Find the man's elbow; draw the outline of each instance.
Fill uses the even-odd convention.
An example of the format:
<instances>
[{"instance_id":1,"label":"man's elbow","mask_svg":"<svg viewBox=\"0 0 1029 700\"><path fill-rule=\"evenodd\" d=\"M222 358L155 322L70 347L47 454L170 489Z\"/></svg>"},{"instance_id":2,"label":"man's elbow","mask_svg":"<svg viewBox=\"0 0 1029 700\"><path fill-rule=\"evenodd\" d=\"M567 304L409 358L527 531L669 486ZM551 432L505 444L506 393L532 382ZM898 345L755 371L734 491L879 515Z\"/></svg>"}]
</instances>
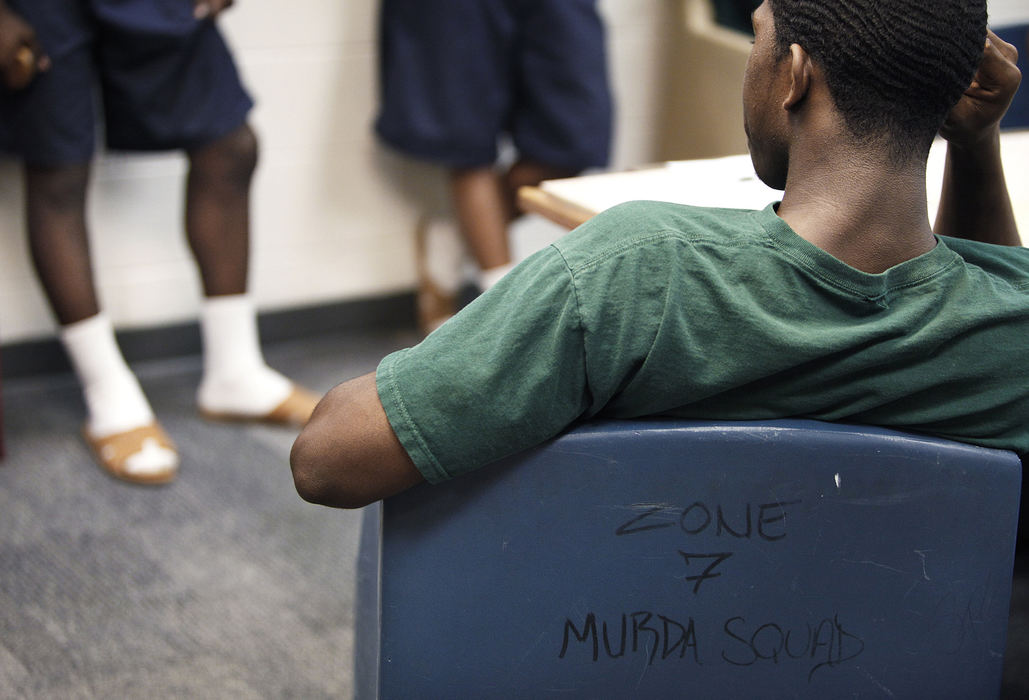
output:
<instances>
[{"instance_id":1,"label":"man's elbow","mask_svg":"<svg viewBox=\"0 0 1029 700\"><path fill-rule=\"evenodd\" d=\"M374 374L370 373L339 385L327 393L294 443L290 457L291 468L297 493L305 500L322 505L345 508L359 508L422 482L423 478L396 437L378 398Z\"/></svg>"},{"instance_id":2,"label":"man's elbow","mask_svg":"<svg viewBox=\"0 0 1029 700\"><path fill-rule=\"evenodd\" d=\"M297 494L304 500L314 504L340 508L359 508L369 504L378 499L364 492L359 481L353 477L353 469L349 469L344 455L334 454L320 447L315 439L302 432L295 441L290 454L290 466Z\"/></svg>"}]
</instances>

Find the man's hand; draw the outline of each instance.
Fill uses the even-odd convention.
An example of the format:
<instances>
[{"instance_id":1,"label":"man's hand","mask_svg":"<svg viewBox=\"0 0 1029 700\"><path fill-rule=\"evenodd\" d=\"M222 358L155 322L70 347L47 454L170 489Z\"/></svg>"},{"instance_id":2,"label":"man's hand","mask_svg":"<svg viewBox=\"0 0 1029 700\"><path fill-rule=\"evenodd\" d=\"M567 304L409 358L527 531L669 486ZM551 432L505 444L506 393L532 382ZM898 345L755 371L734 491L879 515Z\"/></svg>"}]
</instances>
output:
<instances>
[{"instance_id":1,"label":"man's hand","mask_svg":"<svg viewBox=\"0 0 1029 700\"><path fill-rule=\"evenodd\" d=\"M34 30L24 19L0 2L0 79L9 90L19 90L25 88L32 80L37 73L48 70L51 62L38 43Z\"/></svg>"},{"instance_id":2,"label":"man's hand","mask_svg":"<svg viewBox=\"0 0 1029 700\"><path fill-rule=\"evenodd\" d=\"M204 19L213 18L232 5L235 0L194 0L194 16L198 19Z\"/></svg>"},{"instance_id":3,"label":"man's hand","mask_svg":"<svg viewBox=\"0 0 1029 700\"><path fill-rule=\"evenodd\" d=\"M961 147L974 147L995 134L1019 86L1021 74L1016 64L1018 55L1017 49L989 30L983 58L971 84L962 97L947 116L940 134L952 144Z\"/></svg>"},{"instance_id":4,"label":"man's hand","mask_svg":"<svg viewBox=\"0 0 1029 700\"><path fill-rule=\"evenodd\" d=\"M1005 179L1000 151L1000 134L999 123L1009 106L1021 80L1020 72L1016 65L1017 49L1002 40L990 31L983 57L972 83L948 115L940 133L948 142L942 193L934 230L936 234L963 238L1001 245L1017 246L1021 244Z\"/></svg>"}]
</instances>

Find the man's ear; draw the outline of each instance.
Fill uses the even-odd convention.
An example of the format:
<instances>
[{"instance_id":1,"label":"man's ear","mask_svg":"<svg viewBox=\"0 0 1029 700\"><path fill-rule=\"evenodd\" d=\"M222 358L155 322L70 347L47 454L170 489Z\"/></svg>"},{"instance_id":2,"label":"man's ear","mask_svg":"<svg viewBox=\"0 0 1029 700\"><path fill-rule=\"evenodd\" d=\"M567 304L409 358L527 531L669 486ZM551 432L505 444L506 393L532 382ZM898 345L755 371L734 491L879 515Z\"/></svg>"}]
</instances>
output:
<instances>
[{"instance_id":1,"label":"man's ear","mask_svg":"<svg viewBox=\"0 0 1029 700\"><path fill-rule=\"evenodd\" d=\"M790 47L790 88L783 103L783 108L788 111L793 111L801 105L807 96L811 86L812 72L813 68L809 55L799 44L794 43Z\"/></svg>"}]
</instances>

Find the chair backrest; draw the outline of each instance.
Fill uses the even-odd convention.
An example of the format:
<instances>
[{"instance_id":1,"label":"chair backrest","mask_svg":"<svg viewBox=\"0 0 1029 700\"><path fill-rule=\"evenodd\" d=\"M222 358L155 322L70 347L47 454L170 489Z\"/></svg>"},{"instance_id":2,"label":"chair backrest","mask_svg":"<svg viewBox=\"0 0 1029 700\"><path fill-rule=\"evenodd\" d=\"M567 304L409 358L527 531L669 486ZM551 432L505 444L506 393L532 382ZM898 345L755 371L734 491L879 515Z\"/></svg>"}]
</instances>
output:
<instances>
[{"instance_id":1,"label":"chair backrest","mask_svg":"<svg viewBox=\"0 0 1029 700\"><path fill-rule=\"evenodd\" d=\"M802 421L710 423L658 421L589 423L539 448L444 485L418 487L366 510L359 567L356 654L357 698L887 697L994 698L1000 690L1021 479L1015 454L878 429Z\"/></svg>"}]
</instances>

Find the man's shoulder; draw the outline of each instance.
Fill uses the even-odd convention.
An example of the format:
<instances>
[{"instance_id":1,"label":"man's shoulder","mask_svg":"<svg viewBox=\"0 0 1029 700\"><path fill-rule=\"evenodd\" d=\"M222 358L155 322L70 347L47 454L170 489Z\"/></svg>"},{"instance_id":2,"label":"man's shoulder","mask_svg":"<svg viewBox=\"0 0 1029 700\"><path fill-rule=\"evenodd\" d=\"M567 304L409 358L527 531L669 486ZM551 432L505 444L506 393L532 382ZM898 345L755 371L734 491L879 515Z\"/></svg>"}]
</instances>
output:
<instances>
[{"instance_id":1,"label":"man's shoulder","mask_svg":"<svg viewBox=\"0 0 1029 700\"><path fill-rule=\"evenodd\" d=\"M700 207L666 202L641 200L623 203L602 212L554 244L572 267L623 252L657 250L668 240L691 241L710 239L738 245L746 241L765 237L762 219L769 215L770 209L761 210Z\"/></svg>"},{"instance_id":2,"label":"man's shoulder","mask_svg":"<svg viewBox=\"0 0 1029 700\"><path fill-rule=\"evenodd\" d=\"M1000 277L1020 289L1029 289L1029 247L997 245L971 240L941 236L940 240L963 260L966 265L970 265L994 277Z\"/></svg>"},{"instance_id":3,"label":"man's shoulder","mask_svg":"<svg viewBox=\"0 0 1029 700\"><path fill-rule=\"evenodd\" d=\"M610 229L614 227L625 229L643 228L647 230L665 228L687 232L700 231L707 229L726 230L734 230L740 227L750 227L755 216L759 217L770 210L737 209L696 206L662 201L638 200L623 203L610 208L592 218L586 225L603 229Z\"/></svg>"}]
</instances>

